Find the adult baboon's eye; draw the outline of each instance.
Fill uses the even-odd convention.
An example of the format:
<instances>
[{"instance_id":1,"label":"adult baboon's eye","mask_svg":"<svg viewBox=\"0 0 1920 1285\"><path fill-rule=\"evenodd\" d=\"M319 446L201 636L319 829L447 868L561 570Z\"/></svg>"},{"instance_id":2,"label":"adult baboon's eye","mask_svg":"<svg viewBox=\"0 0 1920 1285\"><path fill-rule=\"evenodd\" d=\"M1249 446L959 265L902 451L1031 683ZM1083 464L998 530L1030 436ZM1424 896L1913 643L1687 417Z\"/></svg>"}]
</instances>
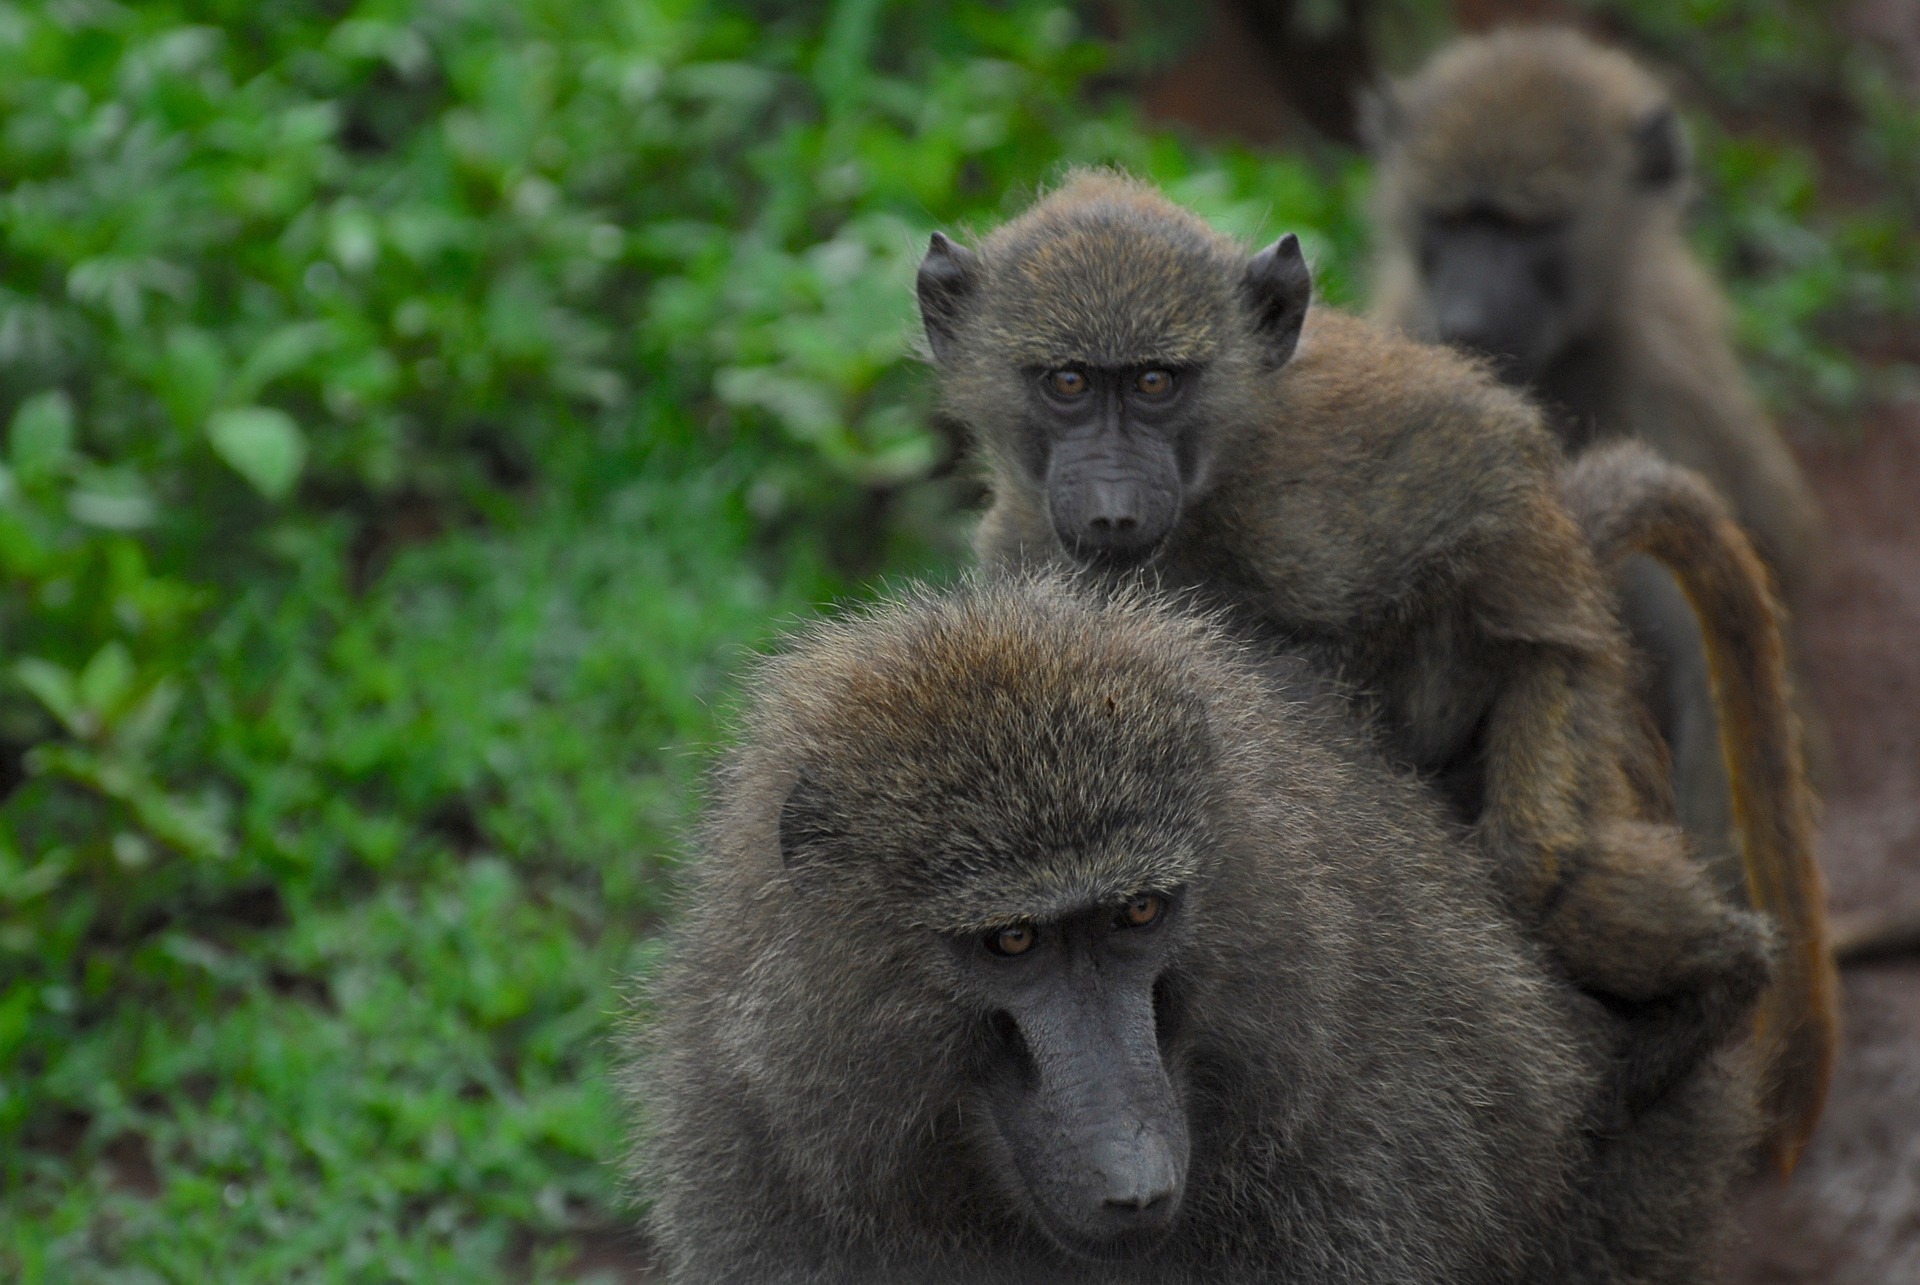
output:
<instances>
[{"instance_id":1,"label":"adult baboon's eye","mask_svg":"<svg viewBox=\"0 0 1920 1285\"><path fill-rule=\"evenodd\" d=\"M1171 372L1159 369L1153 369L1142 372L1135 381L1136 389L1142 394L1151 398L1164 396L1173 390L1174 378Z\"/></svg>"},{"instance_id":2,"label":"adult baboon's eye","mask_svg":"<svg viewBox=\"0 0 1920 1285\"><path fill-rule=\"evenodd\" d=\"M1088 385L1087 377L1080 371L1069 369L1060 369L1048 373L1047 380L1050 389L1058 395L1074 399L1086 392Z\"/></svg>"},{"instance_id":3,"label":"adult baboon's eye","mask_svg":"<svg viewBox=\"0 0 1920 1285\"><path fill-rule=\"evenodd\" d=\"M1022 955L1031 949L1038 942L1037 930L1030 924L1016 924L996 930L987 936L986 944L993 953L1009 957Z\"/></svg>"},{"instance_id":4,"label":"adult baboon's eye","mask_svg":"<svg viewBox=\"0 0 1920 1285\"><path fill-rule=\"evenodd\" d=\"M1142 894L1127 901L1119 908L1116 918L1116 927L1146 927L1158 921L1164 913L1166 904L1164 898L1155 894Z\"/></svg>"}]
</instances>

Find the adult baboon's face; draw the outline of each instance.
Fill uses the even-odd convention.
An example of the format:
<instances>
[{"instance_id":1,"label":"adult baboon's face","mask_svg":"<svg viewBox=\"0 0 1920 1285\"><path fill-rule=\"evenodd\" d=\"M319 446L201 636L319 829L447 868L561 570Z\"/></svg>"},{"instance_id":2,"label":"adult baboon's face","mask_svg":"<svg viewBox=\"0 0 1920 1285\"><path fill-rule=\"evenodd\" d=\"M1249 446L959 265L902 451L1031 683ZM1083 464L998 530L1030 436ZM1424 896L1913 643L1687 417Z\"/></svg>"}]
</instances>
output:
<instances>
[{"instance_id":1,"label":"adult baboon's face","mask_svg":"<svg viewBox=\"0 0 1920 1285\"><path fill-rule=\"evenodd\" d=\"M1120 1259L1149 1249L1170 1231L1181 1205L1190 1158L1186 1111L1164 1057L1174 1033L1166 957L1178 910L1172 894L1147 893L1048 921L1020 921L956 943L969 996L986 1015L980 1087L993 1125L993 1149L1011 1190L1051 1238L1076 1255Z\"/></svg>"},{"instance_id":2,"label":"adult baboon's face","mask_svg":"<svg viewBox=\"0 0 1920 1285\"><path fill-rule=\"evenodd\" d=\"M1612 316L1622 286L1642 262L1641 229L1669 226L1686 186L1687 143L1672 106L1659 101L1630 117L1607 101L1610 88L1554 64L1566 48L1539 64L1491 65L1470 76L1455 68L1437 82L1389 92L1370 107L1372 143L1381 156L1382 236L1393 258L1413 271L1419 307L1398 318L1429 338L1490 357L1503 379L1519 386L1551 381L1555 365L1572 354Z\"/></svg>"}]
</instances>

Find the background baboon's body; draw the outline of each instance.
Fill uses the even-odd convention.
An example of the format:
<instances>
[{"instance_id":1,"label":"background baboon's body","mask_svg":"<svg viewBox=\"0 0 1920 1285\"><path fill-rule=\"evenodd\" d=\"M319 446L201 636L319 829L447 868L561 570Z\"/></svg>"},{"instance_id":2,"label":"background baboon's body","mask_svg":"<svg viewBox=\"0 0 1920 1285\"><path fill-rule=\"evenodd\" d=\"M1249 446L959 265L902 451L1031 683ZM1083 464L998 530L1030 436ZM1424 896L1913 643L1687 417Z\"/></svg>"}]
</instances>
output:
<instances>
[{"instance_id":1,"label":"background baboon's body","mask_svg":"<svg viewBox=\"0 0 1920 1285\"><path fill-rule=\"evenodd\" d=\"M1423 219L1475 208L1531 210L1572 221L1566 237L1575 248L1570 295L1594 301L1564 349L1539 374L1532 385L1565 448L1577 452L1594 443L1631 436L1708 478L1724 495L1773 572L1788 610L1805 608L1815 579L1819 533L1812 497L1792 455L1751 394L1727 337L1727 305L1681 234L1686 175L1655 186L1637 185L1631 153L1636 131L1670 101L1662 85L1626 57L1567 30L1510 31L1459 42L1392 92L1391 124L1383 130L1374 204L1377 247L1375 309L1382 319L1423 337L1435 337L1437 305L1427 291L1418 256ZM1731 805L1698 625L1670 576L1649 561L1636 558L1624 574L1623 619L1651 662L1643 687L1673 752L1673 776L1681 821L1713 857L1721 886L1738 896L1744 883L1731 836Z\"/></svg>"}]
</instances>

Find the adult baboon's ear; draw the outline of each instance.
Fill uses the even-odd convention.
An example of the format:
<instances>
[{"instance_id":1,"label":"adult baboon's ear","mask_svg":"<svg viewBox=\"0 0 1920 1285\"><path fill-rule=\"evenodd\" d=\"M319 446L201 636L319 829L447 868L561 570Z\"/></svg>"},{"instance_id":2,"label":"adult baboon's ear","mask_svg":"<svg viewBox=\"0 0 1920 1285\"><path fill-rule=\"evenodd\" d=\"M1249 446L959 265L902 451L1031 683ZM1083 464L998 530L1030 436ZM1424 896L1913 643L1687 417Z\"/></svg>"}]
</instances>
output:
<instances>
[{"instance_id":1,"label":"adult baboon's ear","mask_svg":"<svg viewBox=\"0 0 1920 1285\"><path fill-rule=\"evenodd\" d=\"M1276 367L1285 363L1293 355L1311 297L1311 278L1296 236L1290 232L1257 254L1248 262L1241 286L1253 314L1256 330L1266 341L1268 358Z\"/></svg>"},{"instance_id":2,"label":"adult baboon's ear","mask_svg":"<svg viewBox=\"0 0 1920 1285\"><path fill-rule=\"evenodd\" d=\"M931 235L929 247L917 272L916 287L923 323L935 360L943 365L952 359L958 329L979 280L979 260L976 254L937 231Z\"/></svg>"},{"instance_id":3,"label":"adult baboon's ear","mask_svg":"<svg viewBox=\"0 0 1920 1285\"><path fill-rule=\"evenodd\" d=\"M1405 123L1405 110L1395 86L1388 81L1378 85L1357 90L1356 117L1359 137L1366 151L1377 157L1403 134Z\"/></svg>"},{"instance_id":4,"label":"adult baboon's ear","mask_svg":"<svg viewBox=\"0 0 1920 1285\"><path fill-rule=\"evenodd\" d=\"M1636 151L1635 178L1649 188L1669 188L1684 176L1688 165L1688 149L1683 129L1674 108L1669 104L1662 104L1645 115L1634 128L1634 143Z\"/></svg>"},{"instance_id":5,"label":"adult baboon's ear","mask_svg":"<svg viewBox=\"0 0 1920 1285\"><path fill-rule=\"evenodd\" d=\"M835 836L825 793L814 779L803 768L782 805L779 820L779 844L783 864L793 876L801 877L806 867Z\"/></svg>"}]
</instances>

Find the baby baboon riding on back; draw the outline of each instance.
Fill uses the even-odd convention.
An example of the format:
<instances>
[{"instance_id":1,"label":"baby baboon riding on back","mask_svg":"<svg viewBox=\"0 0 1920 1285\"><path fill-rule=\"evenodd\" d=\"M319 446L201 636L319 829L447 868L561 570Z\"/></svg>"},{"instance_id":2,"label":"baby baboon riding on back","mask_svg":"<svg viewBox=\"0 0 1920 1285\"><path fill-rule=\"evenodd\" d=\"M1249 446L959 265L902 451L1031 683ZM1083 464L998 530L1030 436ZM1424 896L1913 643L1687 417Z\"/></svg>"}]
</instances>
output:
<instances>
[{"instance_id":1,"label":"baby baboon riding on back","mask_svg":"<svg viewBox=\"0 0 1920 1285\"><path fill-rule=\"evenodd\" d=\"M1227 607L1254 634L1316 654L1367 705L1392 752L1440 787L1496 860L1512 909L1577 984L1612 1004L1622 1022L1616 1087L1628 1115L1653 1101L1742 1022L1769 975L1763 932L1713 889L1673 826L1659 749L1640 722L1606 578L1558 493L1559 454L1532 407L1459 358L1309 306L1309 275L1292 236L1251 257L1149 188L1109 174L1082 174L970 251L937 234L919 273L921 309L948 410L973 431L991 465L993 500L977 539L987 565L1070 564L1113 583L1140 576ZM1791 971L1776 996L1773 1033L1785 1154L1804 1141L1824 1094L1831 1039L1830 977ZM1777 914L1814 913L1782 925L1793 942L1820 938L1818 880L1802 851L1755 875L1761 889L1815 879L1812 895L1761 906ZM1790 728L1768 729L1793 754Z\"/></svg>"}]
</instances>

